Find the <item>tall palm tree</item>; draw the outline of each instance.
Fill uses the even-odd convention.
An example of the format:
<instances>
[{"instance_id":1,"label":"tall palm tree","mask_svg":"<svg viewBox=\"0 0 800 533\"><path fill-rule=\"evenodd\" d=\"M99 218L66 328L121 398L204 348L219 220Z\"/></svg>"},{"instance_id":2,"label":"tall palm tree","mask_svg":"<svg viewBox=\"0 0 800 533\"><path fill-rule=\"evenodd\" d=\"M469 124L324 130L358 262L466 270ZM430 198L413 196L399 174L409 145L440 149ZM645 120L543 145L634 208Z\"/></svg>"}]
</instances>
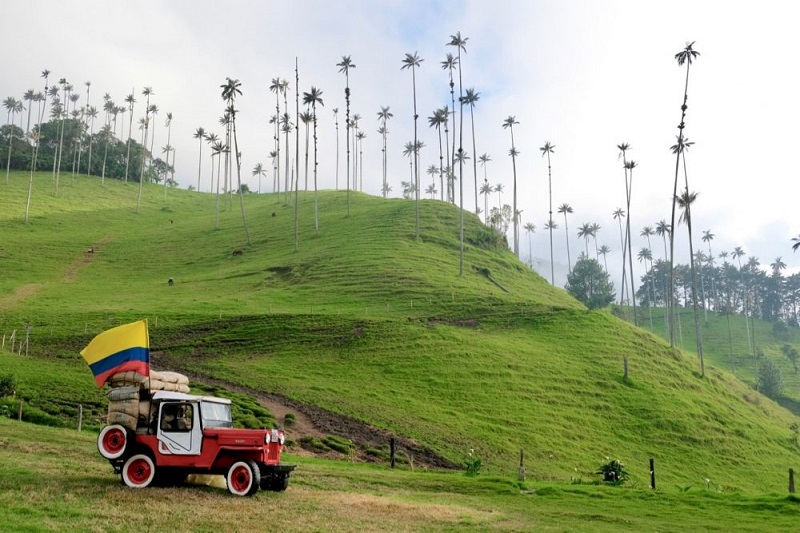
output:
<instances>
[{"instance_id":1,"label":"tall palm tree","mask_svg":"<svg viewBox=\"0 0 800 533\"><path fill-rule=\"evenodd\" d=\"M146 101L145 108L146 112L143 124L143 133L142 150L140 166L139 186L137 200L137 214L139 211L144 179L144 168L146 149L148 139L149 121L149 115L152 109L149 102L150 98L154 93L151 87L145 87L142 92L142 95L146 97Z\"/></svg>"},{"instance_id":2,"label":"tall palm tree","mask_svg":"<svg viewBox=\"0 0 800 533\"><path fill-rule=\"evenodd\" d=\"M311 112L306 111L299 114L300 121L305 125L305 171L304 178L305 182L304 189L306 192L308 189L308 168L309 146L309 125L313 120L313 116Z\"/></svg>"},{"instance_id":3,"label":"tall palm tree","mask_svg":"<svg viewBox=\"0 0 800 533\"><path fill-rule=\"evenodd\" d=\"M274 92L276 96L276 117L280 117L280 95L284 93L288 87L280 77L272 78L269 88L270 92ZM280 182L280 154L281 150L280 145L280 124L278 120L275 121L275 144L277 171L276 179ZM286 156L288 160L288 152Z\"/></svg>"},{"instance_id":4,"label":"tall palm tree","mask_svg":"<svg viewBox=\"0 0 800 533\"><path fill-rule=\"evenodd\" d=\"M387 121L394 116L390 111L390 106L381 106L380 110L377 114L381 125L378 132L382 137L382 186L383 197L386 198L387 174L387 136L389 132L387 126Z\"/></svg>"},{"instance_id":5,"label":"tall palm tree","mask_svg":"<svg viewBox=\"0 0 800 533\"><path fill-rule=\"evenodd\" d=\"M528 235L529 247L529 267L533 269L532 256L532 248L531 235L535 232L536 228L535 224L531 223L532 222L527 222L523 227Z\"/></svg>"},{"instance_id":6,"label":"tall palm tree","mask_svg":"<svg viewBox=\"0 0 800 533\"><path fill-rule=\"evenodd\" d=\"M423 60L419 58L416 51L412 54L406 53L402 63L401 70L407 69L411 69L412 73L413 101L414 139L413 141L416 146L418 140L417 133L417 122L418 118L416 98L416 83L415 72ZM416 238L419 239L419 199L420 185L419 158L418 153L415 153L414 160L414 174L416 193L415 199L416 203Z\"/></svg>"},{"instance_id":7,"label":"tall palm tree","mask_svg":"<svg viewBox=\"0 0 800 533\"><path fill-rule=\"evenodd\" d=\"M441 131L442 125L446 124L447 107L443 108L437 109L428 118L429 127L434 127L437 129L439 144L439 165L438 170L440 179L441 195L441 200L444 201L444 167L442 145L442 133Z\"/></svg>"},{"instance_id":8,"label":"tall palm tree","mask_svg":"<svg viewBox=\"0 0 800 533\"><path fill-rule=\"evenodd\" d=\"M627 202L628 211L626 221L626 232L627 252L628 264L630 271L630 283L629 288L633 306L634 324L638 326L638 317L636 311L636 292L634 280L632 257L632 249L631 220L630 208L633 177L633 170L637 165L635 161L631 160L625 162L625 168L628 173Z\"/></svg>"},{"instance_id":9,"label":"tall palm tree","mask_svg":"<svg viewBox=\"0 0 800 533\"><path fill-rule=\"evenodd\" d=\"M708 258L709 266L713 266L714 257L713 253L711 249L711 242L715 236L710 230L703 230L702 241L707 243L709 253ZM712 290L714 301L714 305L716 311L719 303L717 295L716 282L716 276L711 276L712 286Z\"/></svg>"},{"instance_id":10,"label":"tall palm tree","mask_svg":"<svg viewBox=\"0 0 800 533\"><path fill-rule=\"evenodd\" d=\"M585 223L578 227L577 234L578 238L583 238L585 241L585 257L587 258L589 257L588 250L588 245L589 239L592 235L592 225L589 223Z\"/></svg>"},{"instance_id":11,"label":"tall palm tree","mask_svg":"<svg viewBox=\"0 0 800 533\"><path fill-rule=\"evenodd\" d=\"M13 133L13 129L14 115L16 114L18 107L16 97L8 97L2 102L7 111L7 123L9 126L9 142L7 164L6 184L9 182L10 166L12 150L12 144L14 136Z\"/></svg>"},{"instance_id":12,"label":"tall palm tree","mask_svg":"<svg viewBox=\"0 0 800 533\"><path fill-rule=\"evenodd\" d=\"M698 307L697 304L698 298L696 278L694 263L694 256L692 238L692 227L691 206L697 198L697 193L684 190L682 194L675 200L682 211L679 221L686 223L689 235L690 267L692 282L692 295L695 325L697 353L700 360L701 370L701 374L704 378L704 363L702 339L702 332L700 327Z\"/></svg>"},{"instance_id":13,"label":"tall palm tree","mask_svg":"<svg viewBox=\"0 0 800 533\"><path fill-rule=\"evenodd\" d=\"M511 135L511 147L509 154L512 158L513 182L513 210L516 211L517 205L517 186L516 163L516 156L519 154L515 147L513 130L513 126L520 123L512 116L508 116L504 121L502 125L504 129L509 128ZM519 258L519 248L517 240L515 236L514 243L514 254ZM517 232L515 224L514 232L516 237Z\"/></svg>"},{"instance_id":14,"label":"tall palm tree","mask_svg":"<svg viewBox=\"0 0 800 533\"><path fill-rule=\"evenodd\" d=\"M448 140L448 166L452 167L454 162L456 150L455 122L455 107L454 84L454 79L453 72L459 64L459 58L448 52L444 61L440 63L443 70L447 70L448 74L451 99L451 105L450 110L446 116L445 127L446 141L448 136L449 117L451 112L453 117L453 139L452 150L450 150ZM454 190L448 193L454 204Z\"/></svg>"},{"instance_id":15,"label":"tall palm tree","mask_svg":"<svg viewBox=\"0 0 800 533\"><path fill-rule=\"evenodd\" d=\"M173 117L172 112L166 112L166 118L165 125L168 129L168 134L166 156L166 164L168 168L170 168L169 159L170 152L174 152L174 148L170 145L171 137L171 128ZM165 175L164 182L165 189L164 187L165 201L166 199L168 181L169 181ZM174 153L173 155L173 168L174 166Z\"/></svg>"},{"instance_id":16,"label":"tall palm tree","mask_svg":"<svg viewBox=\"0 0 800 533\"><path fill-rule=\"evenodd\" d=\"M339 143L339 135L338 112L339 112L338 108L333 108L332 110L334 117L335 122L336 138L336 153L335 186L335 190L338 190L339 172L339 150L340 152Z\"/></svg>"},{"instance_id":17,"label":"tall palm tree","mask_svg":"<svg viewBox=\"0 0 800 533\"><path fill-rule=\"evenodd\" d=\"M319 231L318 204L318 181L317 140L317 116L316 105L325 106L322 97L322 90L312 86L309 92L304 92L303 97L304 104L311 105L312 111L314 150L314 174L315 228L317 234Z\"/></svg>"},{"instance_id":18,"label":"tall palm tree","mask_svg":"<svg viewBox=\"0 0 800 533\"><path fill-rule=\"evenodd\" d=\"M261 192L261 178L266 176L267 172L264 168L262 162L258 162L254 167L252 171L252 177L258 177L258 189L259 195Z\"/></svg>"},{"instance_id":19,"label":"tall palm tree","mask_svg":"<svg viewBox=\"0 0 800 533\"><path fill-rule=\"evenodd\" d=\"M793 242L792 249L795 253L799 247L800 249L800 235L796 236L798 237L794 237L791 239Z\"/></svg>"},{"instance_id":20,"label":"tall palm tree","mask_svg":"<svg viewBox=\"0 0 800 533\"><path fill-rule=\"evenodd\" d=\"M202 166L202 150L203 142L206 137L206 133L203 127L198 127L195 132L193 136L195 139L199 139L200 144L199 147L198 177L197 190L199 193L200 191L201 170Z\"/></svg>"},{"instance_id":21,"label":"tall palm tree","mask_svg":"<svg viewBox=\"0 0 800 533\"><path fill-rule=\"evenodd\" d=\"M473 154L477 154L476 147L475 133L474 116L474 109L475 105L480 98L480 93L476 92L474 88L467 88L463 97L463 104L469 105L470 109L471 122L472 138ZM478 209L478 195L477 172L477 158L473 158L474 187L475 189L475 202L476 214Z\"/></svg>"},{"instance_id":22,"label":"tall palm tree","mask_svg":"<svg viewBox=\"0 0 800 533\"><path fill-rule=\"evenodd\" d=\"M488 196L492 193L494 189L488 182L486 179L480 189L480 194L484 195L484 204L485 202L484 211L484 222L487 226L489 221L488 217L489 215L488 200Z\"/></svg>"},{"instance_id":23,"label":"tall palm tree","mask_svg":"<svg viewBox=\"0 0 800 533\"><path fill-rule=\"evenodd\" d=\"M694 59L701 54L693 49L694 42L689 43L687 42L683 50L678 53L674 56L679 66L686 64L686 77L683 101L681 108L681 120L678 127L679 131L678 140L678 145L683 145L686 112L688 107L687 103L688 97L688 84L690 67ZM676 154L675 176L674 181L672 199L672 211L670 227L674 228L675 224L675 214L678 195L677 190L678 179L682 150L678 150ZM670 296L673 292L674 284L674 232L670 233L670 255L669 259L670 271L669 281L670 289ZM670 345L674 347L675 339L674 313L670 311ZM672 298L668 299L668 309L673 309Z\"/></svg>"},{"instance_id":24,"label":"tall palm tree","mask_svg":"<svg viewBox=\"0 0 800 533\"><path fill-rule=\"evenodd\" d=\"M463 108L464 104L463 99L462 66L461 55L462 51L466 54L466 43L468 38L462 37L459 30L455 35L451 35L451 39L447 46L453 46L457 49L459 81L459 99L460 103L459 120L459 143L457 153L457 159L459 163L459 173L458 177L460 190L460 244L459 267L459 275L463 275L464 251L464 213L463 198L464 194L463 187L463 162L465 158L463 150ZM515 219L515 231L518 231L518 224ZM514 211L516 214L516 205Z\"/></svg>"},{"instance_id":25,"label":"tall palm tree","mask_svg":"<svg viewBox=\"0 0 800 533\"><path fill-rule=\"evenodd\" d=\"M550 221L552 222L552 192L551 169L551 165L550 154L554 152L555 145L551 145L549 141L547 141L544 146L540 148L543 158L546 154L548 163L548 179L549 201L549 208L548 212ZM552 259L553 259L553 251L552 232L553 226L552 223L549 229L550 233L551 263L551 284L554 284L554 267Z\"/></svg>"},{"instance_id":26,"label":"tall palm tree","mask_svg":"<svg viewBox=\"0 0 800 533\"><path fill-rule=\"evenodd\" d=\"M218 229L219 226L218 221L219 217L220 191L220 186L221 164L222 154L227 151L227 147L222 141L218 140L216 134L213 134L207 138L210 144L213 137L213 143L211 147L212 151L211 155L212 161L212 189L213 187L213 158L217 156L217 175L215 201L215 212L214 229Z\"/></svg>"},{"instance_id":27,"label":"tall palm tree","mask_svg":"<svg viewBox=\"0 0 800 533\"><path fill-rule=\"evenodd\" d=\"M604 268L606 272L608 272L607 263L607 254L611 252L611 251L610 247L604 244L599 247L598 252L598 257L601 256L603 257Z\"/></svg>"},{"instance_id":28,"label":"tall palm tree","mask_svg":"<svg viewBox=\"0 0 800 533\"><path fill-rule=\"evenodd\" d=\"M597 222L591 224L591 235L595 243L596 255L597 257L598 252L597 235L601 227Z\"/></svg>"},{"instance_id":29,"label":"tall palm tree","mask_svg":"<svg viewBox=\"0 0 800 533\"><path fill-rule=\"evenodd\" d=\"M621 208L617 208L613 213L613 218L618 221L619 227L621 248L623 251L623 257L622 278L620 294L620 305L625 301L627 280L626 273L625 252L627 249L623 230L622 221L626 216L625 211Z\"/></svg>"},{"instance_id":30,"label":"tall palm tree","mask_svg":"<svg viewBox=\"0 0 800 533\"><path fill-rule=\"evenodd\" d=\"M356 67L349 56L342 56L341 62L337 64L340 73L344 73L346 78L345 96L346 100L346 130L347 178L347 215L349 218L350 212L350 184L349 180L350 172L350 147L349 143L350 127L350 99L349 76L349 70Z\"/></svg>"},{"instance_id":31,"label":"tall palm tree","mask_svg":"<svg viewBox=\"0 0 800 533\"><path fill-rule=\"evenodd\" d=\"M550 235L550 252L551 274L551 284L554 285L554 257L553 253L552 232L553 230L558 228L558 224L551 218L545 223L545 229L547 229Z\"/></svg>"},{"instance_id":32,"label":"tall palm tree","mask_svg":"<svg viewBox=\"0 0 800 533\"><path fill-rule=\"evenodd\" d=\"M359 122L361 118L360 114L356 113L351 116L351 123L353 151L353 161L352 184L352 190L355 191L359 190L359 175L357 141L357 135L359 131Z\"/></svg>"},{"instance_id":33,"label":"tall palm tree","mask_svg":"<svg viewBox=\"0 0 800 533\"><path fill-rule=\"evenodd\" d=\"M488 196L493 191L491 187L488 183L487 169L486 168L487 163L491 161L491 157L486 153L483 153L478 159L482 166L484 170L484 183L480 191L484 195L485 199L485 206L484 210L485 216L485 223L488 223Z\"/></svg>"},{"instance_id":34,"label":"tall palm tree","mask_svg":"<svg viewBox=\"0 0 800 533\"><path fill-rule=\"evenodd\" d=\"M501 196L504 191L504 185L501 183L499 183L494 186L493 191L497 193L498 195L498 209L502 211L502 196Z\"/></svg>"},{"instance_id":35,"label":"tall palm tree","mask_svg":"<svg viewBox=\"0 0 800 533\"><path fill-rule=\"evenodd\" d=\"M568 260L568 272L571 272L571 258L569 240L568 224L567 215L573 213L573 209L568 203L564 203L558 207L558 213L563 214L565 221L565 233L567 250Z\"/></svg>"},{"instance_id":36,"label":"tall palm tree","mask_svg":"<svg viewBox=\"0 0 800 533\"><path fill-rule=\"evenodd\" d=\"M234 155L237 167L238 193L241 211L247 244L251 244L243 201L243 195L241 183L241 159L238 147L238 143L236 127L236 115L237 111L234 106L235 100L237 96L242 94L240 87L241 85L238 79L226 78L226 83L220 85L222 99L226 102L228 114L230 114L233 134L234 146Z\"/></svg>"},{"instance_id":37,"label":"tall palm tree","mask_svg":"<svg viewBox=\"0 0 800 533\"><path fill-rule=\"evenodd\" d=\"M128 179L130 158L130 153L131 135L133 120L133 111L136 100L133 92L125 97L125 101L128 105L129 121L129 132L127 142L126 160L125 171L125 176L124 180L127 184Z\"/></svg>"}]
</instances>

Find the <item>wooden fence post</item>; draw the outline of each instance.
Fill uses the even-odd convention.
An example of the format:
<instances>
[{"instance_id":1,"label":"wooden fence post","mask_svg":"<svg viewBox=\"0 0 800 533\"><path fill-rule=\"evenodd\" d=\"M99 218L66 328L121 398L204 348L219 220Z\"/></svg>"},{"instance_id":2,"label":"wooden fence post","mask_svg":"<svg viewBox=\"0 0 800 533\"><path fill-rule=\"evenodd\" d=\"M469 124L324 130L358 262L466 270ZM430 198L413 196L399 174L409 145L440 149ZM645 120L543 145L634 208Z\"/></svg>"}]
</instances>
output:
<instances>
[{"instance_id":1,"label":"wooden fence post","mask_svg":"<svg viewBox=\"0 0 800 533\"><path fill-rule=\"evenodd\" d=\"M395 467L395 454L396 450L395 439L393 436L391 439L390 437L390 460L391 468L394 469Z\"/></svg>"},{"instance_id":2,"label":"wooden fence post","mask_svg":"<svg viewBox=\"0 0 800 533\"><path fill-rule=\"evenodd\" d=\"M789 468L789 488L788 486L789 493L795 493L794 474L793 468Z\"/></svg>"},{"instance_id":3,"label":"wooden fence post","mask_svg":"<svg viewBox=\"0 0 800 533\"><path fill-rule=\"evenodd\" d=\"M520 448L520 461L518 473L519 479L519 481L525 481L525 477L524 456L524 450Z\"/></svg>"},{"instance_id":4,"label":"wooden fence post","mask_svg":"<svg viewBox=\"0 0 800 533\"><path fill-rule=\"evenodd\" d=\"M81 404L79 404L78 407L78 418L77 431L81 431L82 427L83 413L83 409Z\"/></svg>"},{"instance_id":5,"label":"wooden fence post","mask_svg":"<svg viewBox=\"0 0 800 533\"><path fill-rule=\"evenodd\" d=\"M628 358L626 357L624 357L624 380L628 381Z\"/></svg>"},{"instance_id":6,"label":"wooden fence post","mask_svg":"<svg viewBox=\"0 0 800 533\"><path fill-rule=\"evenodd\" d=\"M657 489L656 488L656 481L655 474L654 459L650 457L649 461L650 471L650 488L653 490Z\"/></svg>"},{"instance_id":7,"label":"wooden fence post","mask_svg":"<svg viewBox=\"0 0 800 533\"><path fill-rule=\"evenodd\" d=\"M21 399L19 402L18 419L18 421L22 422L23 412L23 402Z\"/></svg>"}]
</instances>

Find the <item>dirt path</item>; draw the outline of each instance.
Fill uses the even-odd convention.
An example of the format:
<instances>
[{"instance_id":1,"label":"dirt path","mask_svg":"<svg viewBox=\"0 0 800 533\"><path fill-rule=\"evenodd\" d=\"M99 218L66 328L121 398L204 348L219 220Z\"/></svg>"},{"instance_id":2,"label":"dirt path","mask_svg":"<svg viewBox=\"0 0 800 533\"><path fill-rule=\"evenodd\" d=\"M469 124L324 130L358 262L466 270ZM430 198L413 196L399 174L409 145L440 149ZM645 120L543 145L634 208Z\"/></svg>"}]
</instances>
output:
<instances>
[{"instance_id":1,"label":"dirt path","mask_svg":"<svg viewBox=\"0 0 800 533\"><path fill-rule=\"evenodd\" d=\"M350 440L356 445L356 458L361 461L383 463L384 459L367 452L371 449L379 449L388 451L390 438L394 438L398 457L420 467L454 469L460 466L440 456L428 448L408 439L374 427L349 417L330 412L315 406L299 403L283 397L259 391L217 379L197 375L187 374L191 380L221 387L255 397L260 404L271 411L279 423L283 421L285 414L292 413L295 417L295 423L286 429L289 438L299 443L305 437L323 438L332 434ZM305 454L337 457L337 453L322 453L304 447Z\"/></svg>"}]
</instances>

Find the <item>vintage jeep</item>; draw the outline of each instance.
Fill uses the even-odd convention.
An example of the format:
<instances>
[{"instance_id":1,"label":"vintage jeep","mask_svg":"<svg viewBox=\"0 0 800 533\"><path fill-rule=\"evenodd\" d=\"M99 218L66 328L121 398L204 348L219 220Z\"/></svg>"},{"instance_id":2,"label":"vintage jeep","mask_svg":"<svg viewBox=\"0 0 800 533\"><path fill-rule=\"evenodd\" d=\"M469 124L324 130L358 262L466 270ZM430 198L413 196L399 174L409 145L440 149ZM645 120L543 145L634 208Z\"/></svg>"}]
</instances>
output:
<instances>
[{"instance_id":1,"label":"vintage jeep","mask_svg":"<svg viewBox=\"0 0 800 533\"><path fill-rule=\"evenodd\" d=\"M296 466L281 463L280 457L285 438L284 432L279 429L233 429L230 400L175 392L157 391L148 399L138 399L149 404L147 416L140 416L135 430L116 423L104 427L98 438L98 448L102 456L108 460L125 485L134 488L143 488L155 483L175 484L184 481L189 474L224 475L230 493L239 496L252 496L259 488L263 490L282 491L288 487L290 474Z\"/></svg>"}]
</instances>

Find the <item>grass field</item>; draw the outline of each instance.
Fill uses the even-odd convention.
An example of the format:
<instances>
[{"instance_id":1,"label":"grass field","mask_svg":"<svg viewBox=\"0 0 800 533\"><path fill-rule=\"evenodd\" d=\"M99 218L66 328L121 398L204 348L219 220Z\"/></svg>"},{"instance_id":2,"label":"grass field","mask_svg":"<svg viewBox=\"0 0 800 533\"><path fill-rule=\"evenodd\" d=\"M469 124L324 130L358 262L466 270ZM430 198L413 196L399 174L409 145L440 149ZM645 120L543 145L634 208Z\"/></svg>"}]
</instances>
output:
<instances>
[{"instance_id":1,"label":"grass field","mask_svg":"<svg viewBox=\"0 0 800 533\"><path fill-rule=\"evenodd\" d=\"M245 202L252 243L247 245L237 201L221 200L217 225L214 196L177 190L147 185L137 213L137 185L81 176L65 178L56 197L48 173L36 174L30 222L23 223L28 174L14 173L0 195L0 333L6 348L0 351L0 375L14 374L24 404L72 427L78 402L83 406L90 434L102 424L105 401L78 352L101 330L136 319L149 319L154 368L181 370L327 409L422 444L457 464L471 451L486 464L477 480L457 473L404 472L408 482L392 485L381 468L304 459L297 484L277 501L297 492L284 514L299 514L299 504L339 518L330 501L306 494L319 486L361 485L374 498L383 482L401 492L388 501L366 498L364 529L377 529L381 513L426 516L442 485L473 488L447 489L442 501L450 502L450 491L466 490L470 497L442 508L442 529L485 526L527 530L531 501L548 509L540 527L600 530L618 527L637 529L652 513L656 531L688 523L649 508L672 505L701 521L699 529L717 529L713 514L752 515L752 520L732 519L744 529L755 529L768 509L794 518L795 500L774 495L786 493L788 468L794 467L799 449L795 415L753 390L753 367L741 353L730 366L726 323L718 317L708 321L706 377L701 379L695 354L671 349L659 336L657 309L652 334L602 311L591 312L520 263L473 215L466 215L464 274L459 276L458 209L436 201L421 201L421 235L414 237L414 203L350 193L350 215L344 191L322 191L319 196L320 232L314 230L313 193L300 193L298 246L295 251L294 212L279 195L246 195ZM608 457L622 459L632 476L627 488L594 487L597 469ZM89 434L79 454L98 458L98 475L117 499L126 494L104 470ZM760 323L755 332L766 355L780 360L780 342ZM238 414L254 421L272 419L247 398L238 398ZM524 450L529 481L535 489L515 486L519 450ZM656 461L661 486L657 498L647 492L650 457ZM800 383L783 358L788 398L799 398ZM694 346L687 314L681 346ZM0 483L20 483L10 472L0 475ZM29 328L27 355L18 346ZM613 505L623 510L624 519L613 518ZM196 524L199 530L215 528L213 521ZM4 446L18 446L17 436L6 438ZM623 378L623 360L628 359L629 377ZM726 510L738 500L742 505L736 513ZM409 522L409 530L425 529L421 523ZM742 353L741 329L734 349ZM210 497L208 491L195 491L192 497Z\"/></svg>"}]
</instances>

